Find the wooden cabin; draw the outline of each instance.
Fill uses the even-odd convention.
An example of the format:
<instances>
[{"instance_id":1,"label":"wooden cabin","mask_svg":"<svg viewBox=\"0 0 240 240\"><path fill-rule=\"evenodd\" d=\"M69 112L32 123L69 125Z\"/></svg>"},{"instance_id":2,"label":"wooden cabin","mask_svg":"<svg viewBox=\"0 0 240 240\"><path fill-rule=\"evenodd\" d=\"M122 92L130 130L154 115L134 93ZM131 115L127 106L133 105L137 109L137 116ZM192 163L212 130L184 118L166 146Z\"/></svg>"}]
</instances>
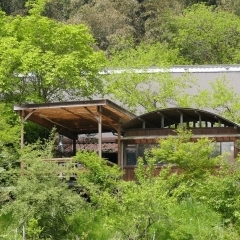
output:
<instances>
[{"instance_id":1,"label":"wooden cabin","mask_svg":"<svg viewBox=\"0 0 240 240\"><path fill-rule=\"evenodd\" d=\"M184 126L192 131L193 135L193 140L203 137L207 137L216 141L217 151L220 155L224 152L229 152L229 162L231 163L238 154L237 144L240 137L240 125L239 125L213 113L203 110L188 108L172 108L162 109L138 116L136 116L130 112L107 99L98 100L36 104L17 105L13 108L21 116L22 122L21 144L24 145L24 122L29 120L50 129L54 127L57 129L58 133L72 139L73 156L76 152L76 143L80 134L88 134L97 133L98 153L102 158L103 141L103 137L102 133L115 133L116 137L116 144L118 151L116 158L113 162L117 163L124 171L124 180L135 180L134 170L137 166L137 158L144 155L144 150L149 148L157 144L159 138L165 138L170 135L176 135L175 129L179 126ZM161 171L161 166L157 166L157 170ZM63 158L56 161L64 162Z\"/></svg>"},{"instance_id":2,"label":"wooden cabin","mask_svg":"<svg viewBox=\"0 0 240 240\"><path fill-rule=\"evenodd\" d=\"M162 109L138 116L123 124L124 135L121 139L123 152L122 165L125 172L124 177L125 180L130 180L135 179L134 169L137 165L137 160L139 157L143 157L145 150L150 148L158 143L159 138L165 138L170 135L176 135L176 128L179 126L183 126L191 130L193 135L192 139L195 140L202 137L206 137L215 141L216 143L216 153L221 154L225 152L229 152L228 160L231 164L238 153L237 142L240 138L240 125L239 125L213 113L203 110L188 108L169 108L165 109ZM157 166L157 170L161 171L161 166Z\"/></svg>"}]
</instances>

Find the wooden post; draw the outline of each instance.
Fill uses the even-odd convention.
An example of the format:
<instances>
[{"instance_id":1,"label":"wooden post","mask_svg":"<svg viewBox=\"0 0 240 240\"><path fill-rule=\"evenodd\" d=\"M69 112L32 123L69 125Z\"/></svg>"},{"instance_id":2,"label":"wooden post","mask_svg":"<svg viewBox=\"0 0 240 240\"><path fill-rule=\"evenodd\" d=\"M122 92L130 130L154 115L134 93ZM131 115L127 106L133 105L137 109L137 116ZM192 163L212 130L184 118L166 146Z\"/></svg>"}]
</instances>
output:
<instances>
[{"instance_id":1,"label":"wooden post","mask_svg":"<svg viewBox=\"0 0 240 240\"><path fill-rule=\"evenodd\" d=\"M20 146L22 150L24 146L24 124L25 122L31 115L35 110L33 110L29 113L28 114L25 118L24 114L24 110L21 110L21 116L20 114L21 120L21 141ZM23 168L23 164L21 161L20 166L21 170Z\"/></svg>"},{"instance_id":2,"label":"wooden post","mask_svg":"<svg viewBox=\"0 0 240 240\"><path fill-rule=\"evenodd\" d=\"M24 124L25 120L24 119L24 112L22 109L21 114L21 150L24 146Z\"/></svg>"},{"instance_id":3,"label":"wooden post","mask_svg":"<svg viewBox=\"0 0 240 240\"><path fill-rule=\"evenodd\" d=\"M184 114L180 113L180 126L183 127L183 115Z\"/></svg>"},{"instance_id":4,"label":"wooden post","mask_svg":"<svg viewBox=\"0 0 240 240\"><path fill-rule=\"evenodd\" d=\"M124 167L123 166L122 160L122 156L121 141L121 125L119 121L118 123L118 127L117 131L118 137L118 166Z\"/></svg>"},{"instance_id":5,"label":"wooden post","mask_svg":"<svg viewBox=\"0 0 240 240\"><path fill-rule=\"evenodd\" d=\"M165 116L161 115L161 128L164 128L164 117Z\"/></svg>"},{"instance_id":6,"label":"wooden post","mask_svg":"<svg viewBox=\"0 0 240 240\"><path fill-rule=\"evenodd\" d=\"M199 126L201 129L202 125L201 114L200 116L199 114Z\"/></svg>"},{"instance_id":7,"label":"wooden post","mask_svg":"<svg viewBox=\"0 0 240 240\"><path fill-rule=\"evenodd\" d=\"M102 119L101 106L98 106L98 111L99 115L98 120L98 147L99 157L102 158Z\"/></svg>"},{"instance_id":8,"label":"wooden post","mask_svg":"<svg viewBox=\"0 0 240 240\"><path fill-rule=\"evenodd\" d=\"M24 123L25 121L24 116L24 112L22 109L21 114L21 144L20 142L21 146L20 146L22 150L24 147ZM20 169L22 170L24 168L24 164L22 160L20 163Z\"/></svg>"},{"instance_id":9,"label":"wooden post","mask_svg":"<svg viewBox=\"0 0 240 240\"><path fill-rule=\"evenodd\" d=\"M76 139L73 139L73 156L77 155L76 154Z\"/></svg>"}]
</instances>

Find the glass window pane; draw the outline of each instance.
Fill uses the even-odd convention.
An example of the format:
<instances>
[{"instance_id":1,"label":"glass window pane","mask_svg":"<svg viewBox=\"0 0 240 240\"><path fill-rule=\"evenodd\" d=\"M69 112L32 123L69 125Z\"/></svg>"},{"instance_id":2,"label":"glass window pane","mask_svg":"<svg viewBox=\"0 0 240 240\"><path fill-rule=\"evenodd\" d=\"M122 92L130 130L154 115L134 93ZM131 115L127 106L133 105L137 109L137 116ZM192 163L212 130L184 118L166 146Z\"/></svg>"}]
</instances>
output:
<instances>
[{"instance_id":1,"label":"glass window pane","mask_svg":"<svg viewBox=\"0 0 240 240\"><path fill-rule=\"evenodd\" d=\"M138 157L144 157L145 145L146 144L138 144Z\"/></svg>"},{"instance_id":2,"label":"glass window pane","mask_svg":"<svg viewBox=\"0 0 240 240\"><path fill-rule=\"evenodd\" d=\"M213 150L210 157L216 157L220 155L221 153L220 142L215 142L211 143L213 144Z\"/></svg>"},{"instance_id":3,"label":"glass window pane","mask_svg":"<svg viewBox=\"0 0 240 240\"><path fill-rule=\"evenodd\" d=\"M227 152L228 154L228 161L231 163L233 163L234 157L234 142L222 142L221 145L221 152L222 154Z\"/></svg>"},{"instance_id":4,"label":"glass window pane","mask_svg":"<svg viewBox=\"0 0 240 240\"><path fill-rule=\"evenodd\" d=\"M138 158L141 157L142 157L145 164L147 164L146 157L146 155L147 153L150 158L152 156L151 151L151 149L157 146L159 146L159 144L138 144Z\"/></svg>"},{"instance_id":5,"label":"glass window pane","mask_svg":"<svg viewBox=\"0 0 240 240\"><path fill-rule=\"evenodd\" d=\"M135 144L127 144L125 149L126 155L125 154L126 158L125 158L126 160L126 165L136 165L137 161L137 145Z\"/></svg>"}]
</instances>

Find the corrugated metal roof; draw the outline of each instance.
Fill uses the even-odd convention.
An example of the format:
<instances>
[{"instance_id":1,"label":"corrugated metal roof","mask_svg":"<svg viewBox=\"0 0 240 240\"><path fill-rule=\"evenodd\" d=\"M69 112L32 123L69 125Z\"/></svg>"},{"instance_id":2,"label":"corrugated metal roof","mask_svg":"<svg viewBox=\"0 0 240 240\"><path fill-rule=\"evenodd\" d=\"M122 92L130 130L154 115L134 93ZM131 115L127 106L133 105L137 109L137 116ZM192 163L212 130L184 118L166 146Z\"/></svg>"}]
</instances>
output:
<instances>
[{"instance_id":1,"label":"corrugated metal roof","mask_svg":"<svg viewBox=\"0 0 240 240\"><path fill-rule=\"evenodd\" d=\"M112 74L133 73L140 73L138 74L147 73L162 73L166 72L173 73L213 73L222 72L220 73L235 72L240 72L240 65L239 64L235 64L231 65L190 65L178 66L174 66L163 68L156 67L142 68L121 69L106 69L98 73L104 75Z\"/></svg>"}]
</instances>

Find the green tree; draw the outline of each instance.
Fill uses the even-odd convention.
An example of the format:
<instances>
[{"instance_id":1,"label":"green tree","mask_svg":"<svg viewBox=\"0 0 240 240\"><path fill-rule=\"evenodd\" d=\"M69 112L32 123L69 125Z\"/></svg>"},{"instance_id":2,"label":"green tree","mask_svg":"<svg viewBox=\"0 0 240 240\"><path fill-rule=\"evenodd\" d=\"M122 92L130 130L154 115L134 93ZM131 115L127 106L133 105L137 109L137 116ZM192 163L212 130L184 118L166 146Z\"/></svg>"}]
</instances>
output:
<instances>
[{"instance_id":1,"label":"green tree","mask_svg":"<svg viewBox=\"0 0 240 240\"><path fill-rule=\"evenodd\" d=\"M179 133L180 140L173 138L166 139L166 144L161 145L148 155L147 159L148 165L146 166L142 159L139 159L138 167L136 168L137 182L126 182L121 180L119 169L115 169L107 165L105 161L101 159L95 153L79 152L74 160L84 164L85 168L79 173L78 186L86 190L90 197L91 205L95 215L90 214L91 223L91 227L87 229L88 224L81 224L85 226L84 235L86 239L140 239L190 239L194 238L201 239L211 239L223 237L226 239L238 239L239 236L234 228L223 227L221 224L221 214L213 209L211 205L201 201L194 201L194 194L190 200L191 187L195 188L195 185L204 181L209 175L209 169L217 163L214 159L209 159L209 154L211 149L211 142L204 139L196 143L190 141L191 134L183 131ZM171 168L166 168L160 172L159 176L154 176L155 163L159 156L160 149L168 153L166 157L178 158L175 162L187 171L181 175L175 174L171 174ZM172 147L173 142L180 148L175 152L169 150L168 142ZM189 154L189 148L193 150ZM105 229L104 233L99 229Z\"/></svg>"},{"instance_id":2,"label":"green tree","mask_svg":"<svg viewBox=\"0 0 240 240\"><path fill-rule=\"evenodd\" d=\"M116 99L116 101L120 101L122 105L130 110L139 114L156 110L160 108L165 108L169 106L189 106L191 95L185 92L188 89L193 85L193 80L188 78L188 75L176 78L172 77L170 73L158 73L152 74L144 73L142 74L134 73L130 71L122 74L112 74L106 77L107 81L106 90L107 94L112 98Z\"/></svg>"},{"instance_id":3,"label":"green tree","mask_svg":"<svg viewBox=\"0 0 240 240\"><path fill-rule=\"evenodd\" d=\"M183 63L184 61L180 58L178 58L178 50L171 50L159 43L149 45L144 43L135 49L131 49L118 52L115 56L110 59L109 64L110 67L118 67L118 69L125 68L122 73L113 73L108 75L104 75L105 83L105 93L121 102L125 106L133 111L143 112L147 112L172 105L175 106L189 106L191 97L192 96L186 92L195 84L195 80L189 74L184 74L178 77L173 77L170 72L167 71L169 66L175 63ZM153 73L147 72L146 68L150 68L154 71L155 67L165 69L165 72ZM141 71L140 73L134 70Z\"/></svg>"},{"instance_id":4,"label":"green tree","mask_svg":"<svg viewBox=\"0 0 240 240\"><path fill-rule=\"evenodd\" d=\"M226 11L231 12L239 16L240 14L240 1L238 0L219 0L218 3L218 8L219 8Z\"/></svg>"},{"instance_id":5,"label":"green tree","mask_svg":"<svg viewBox=\"0 0 240 240\"><path fill-rule=\"evenodd\" d=\"M215 167L221 163L223 156L211 157L213 150L214 146L212 143L212 141L206 138L200 138L195 142L191 141L192 133L181 128L177 129L178 137L170 136L166 139L161 139L159 142L160 148L153 148L152 153L154 157L156 163L165 163L173 165L176 165L179 169L184 171L184 175L189 175L195 177L202 177L206 174L213 172L215 172Z\"/></svg>"},{"instance_id":6,"label":"green tree","mask_svg":"<svg viewBox=\"0 0 240 240\"><path fill-rule=\"evenodd\" d=\"M115 189L117 185L118 181L122 179L122 173L118 165L111 165L109 166L106 160L102 159L94 152L88 152L84 151L84 152L79 151L74 158L74 161L78 162L84 166L84 171L81 171L77 174L79 175L78 179L78 183L81 188L84 189L84 192L88 193L90 197L93 201L97 199L99 194L105 191L109 191L112 193Z\"/></svg>"},{"instance_id":7,"label":"green tree","mask_svg":"<svg viewBox=\"0 0 240 240\"><path fill-rule=\"evenodd\" d=\"M209 205L204 202L194 200L193 196L189 198L192 186L195 190L195 183L201 182L209 176L207 168L203 169L201 173L189 175L188 168L184 167L188 173L185 175L171 174L171 168L167 168L160 172L159 176L153 176L155 157L155 151L147 157L147 161L149 165L145 165L142 159L139 159L137 171L137 182L125 182L121 180L115 181L114 188L101 188L101 192L97 186L100 182L102 186L110 186L107 184L102 184L104 181L109 182L109 176L106 170L102 170L102 165L95 154L95 162L91 156L86 172L83 171L81 176L88 175L88 186L92 186L91 191L94 210L101 217L102 221L97 223L100 228L104 227L109 234L107 239L127 239L131 240L136 239L190 239L213 239L223 237L226 239L238 239L239 235L235 229L231 227L223 227L220 213L216 211ZM196 160L191 163L192 165L196 164L195 173L202 168L202 163L207 161L209 149L205 150L207 144L204 140L197 143L192 143L191 147L201 149L198 160L204 158L199 165ZM182 158L184 162L192 162L189 158L189 149L183 146L178 158ZM190 135L187 133L180 132L179 136L183 145ZM87 163L87 155L79 154L79 160L84 158L84 162ZM88 230L88 236L93 236L94 229ZM166 150L168 144L160 146ZM172 139L167 139L166 142L173 141ZM94 174L89 173L93 168ZM183 196L186 192L190 193L184 197ZM78 178L80 183L82 182L82 178ZM214 164L215 160L210 163ZM202 172L204 175L200 176ZM180 194L182 196L180 201Z\"/></svg>"},{"instance_id":8,"label":"green tree","mask_svg":"<svg viewBox=\"0 0 240 240\"><path fill-rule=\"evenodd\" d=\"M231 84L230 80L225 77L227 76L222 76L224 77L218 78L210 82L210 87L207 89L199 89L199 93L192 98L192 103L191 107L199 108L204 109L210 109L220 115L234 122L240 123L239 114L239 103L240 97L239 95Z\"/></svg>"},{"instance_id":9,"label":"green tree","mask_svg":"<svg viewBox=\"0 0 240 240\"><path fill-rule=\"evenodd\" d=\"M211 174L215 163L221 163L224 157L214 158L209 157L212 147L211 142L206 139L202 139L196 142L190 142L191 132L179 131L178 138L170 137L161 141L159 147L154 148L146 158L148 165L144 164L143 159L139 159L139 164L136 172L137 182L126 182L121 179L122 174L118 166L108 166L104 159L100 159L96 153L78 152L73 161L82 164L82 169L76 172L73 168L60 167L41 160L51 157L52 141L46 142L46 145L27 145L21 154L21 159L27 164L13 189L15 200L3 205L0 211L0 223L1 229L0 238L11 239L21 233L24 224L26 237L31 239L38 238L69 239L149 239L169 239L173 240L186 239L240 239L237 231L239 206L239 165L233 166L222 164L220 169ZM172 173L171 166L163 168L158 176L154 176L155 162L167 160L185 170L177 174ZM60 171L67 177L74 173L78 176L75 186L70 191L64 181L60 181L56 174ZM88 202L79 196L88 194Z\"/></svg>"},{"instance_id":10,"label":"green tree","mask_svg":"<svg viewBox=\"0 0 240 240\"><path fill-rule=\"evenodd\" d=\"M162 218L165 218L167 213L166 208L167 198L165 198L166 194L165 182L159 182L155 186L155 188L147 188L151 185L149 181L143 181L141 186L134 182L126 182L121 179L122 174L118 166L108 166L104 160L99 158L96 153L78 152L75 159L84 165L84 170L79 173L78 185L88 193L90 197L92 205L97 216L101 216L102 221L97 223L99 224L98 228L104 228L109 234L108 239L116 238L119 239L149 239L154 233L152 225ZM91 228L86 231L87 235L92 237L95 230Z\"/></svg>"},{"instance_id":11,"label":"green tree","mask_svg":"<svg viewBox=\"0 0 240 240\"><path fill-rule=\"evenodd\" d=\"M183 0L183 1L185 5L186 6L190 6L194 4L203 3L207 5L214 5L214 6L218 4L220 2L217 0Z\"/></svg>"},{"instance_id":12,"label":"green tree","mask_svg":"<svg viewBox=\"0 0 240 240\"><path fill-rule=\"evenodd\" d=\"M60 0L62 1L54 0L50 0L52 1L48 1L45 7L45 9L44 14L48 17L52 19L54 19L58 21L65 22L69 19L70 15L70 14L73 10L71 7L72 4L70 3L73 1L67 0Z\"/></svg>"},{"instance_id":13,"label":"green tree","mask_svg":"<svg viewBox=\"0 0 240 240\"><path fill-rule=\"evenodd\" d=\"M19 124L17 115L12 112L11 105L9 105L1 103L0 106L1 117L0 122L0 166L2 166L6 164L10 164L16 161L17 155L18 157L17 150L19 148L20 138L20 131L21 129Z\"/></svg>"},{"instance_id":14,"label":"green tree","mask_svg":"<svg viewBox=\"0 0 240 240\"><path fill-rule=\"evenodd\" d=\"M57 164L43 161L43 159L51 157L52 145L52 140L47 142L43 145L38 143L25 146L21 153L20 159L24 168L19 169L20 174L12 191L14 196L14 201L10 201L4 204L0 210L1 219L10 216L9 225L1 234L5 234L10 237L4 239L11 239L13 232L23 233L25 228L25 235L32 239L36 237L48 239L66 239L73 234L71 227L74 216L78 210L87 208L85 200L76 193L69 189L66 180L58 178L59 171L62 171L64 175L65 168L60 168Z\"/></svg>"},{"instance_id":15,"label":"green tree","mask_svg":"<svg viewBox=\"0 0 240 240\"><path fill-rule=\"evenodd\" d=\"M190 193L193 198L197 201L201 201L202 203L207 205L215 211L219 213L223 219L223 223L227 226L232 225L238 228L240 224L240 210L239 206L240 196L240 190L238 182L240 172L239 171L239 162L235 162L234 164L222 166L219 170L218 174L211 175L202 182L197 182L194 188L190 189Z\"/></svg>"},{"instance_id":16,"label":"green tree","mask_svg":"<svg viewBox=\"0 0 240 240\"><path fill-rule=\"evenodd\" d=\"M198 4L184 10L183 15L176 17L175 22L178 30L174 38L172 47L180 50L180 56L184 57L188 61L192 62L192 64L216 64L239 63L239 56L240 34L239 35L240 23L239 19L236 15L223 11L217 11L212 7L208 7L202 4Z\"/></svg>"},{"instance_id":17,"label":"green tree","mask_svg":"<svg viewBox=\"0 0 240 240\"><path fill-rule=\"evenodd\" d=\"M3 204L7 201L11 201L12 197L11 193L13 184L15 183L18 177L19 157L20 129L20 125L18 124L17 117L12 111L11 106L4 104L0 104L1 119L0 120L0 205Z\"/></svg>"},{"instance_id":18,"label":"green tree","mask_svg":"<svg viewBox=\"0 0 240 240\"><path fill-rule=\"evenodd\" d=\"M145 21L144 20L145 33L142 39L147 42L158 42L158 41L162 43L171 42L174 35L173 34L176 30L174 25L172 23L174 20L175 16L180 14L183 10L184 5L183 5L182 1L176 0L169 1L159 0L158 1L154 0L146 0L142 2L143 9L145 9L141 13Z\"/></svg>"},{"instance_id":19,"label":"green tree","mask_svg":"<svg viewBox=\"0 0 240 240\"><path fill-rule=\"evenodd\" d=\"M138 4L134 1L124 1L124 4L120 1L98 0L93 2L91 1L87 4L83 5L69 20L69 22L78 24L83 23L87 25L96 39L98 44L99 48L109 53L111 48L123 48L127 47L121 43L124 38L125 42L134 40L135 30L132 24L133 18L131 20L131 16L128 16L128 12L134 15ZM124 7L124 11L120 10ZM133 17L137 17L136 15Z\"/></svg>"},{"instance_id":20,"label":"green tree","mask_svg":"<svg viewBox=\"0 0 240 240\"><path fill-rule=\"evenodd\" d=\"M6 22L4 30L1 31L0 50L0 88L2 95L7 101L11 101L16 103L33 102L45 102L69 99L91 98L93 94L101 91L102 85L101 81L97 74L104 61L103 53L94 51L94 41L87 28L83 25L68 25L56 22L40 15L43 8L40 4L34 3L33 7L29 9L30 15L23 17L19 16L14 18L10 17L3 18Z\"/></svg>"},{"instance_id":21,"label":"green tree","mask_svg":"<svg viewBox=\"0 0 240 240\"><path fill-rule=\"evenodd\" d=\"M152 149L151 153L155 162L169 163L178 167L180 171L178 177L169 189L170 196L175 196L180 203L191 200L194 204L199 203L215 213L217 213L223 223L226 224L226 237L232 226L237 229L240 223L239 219L239 186L238 182L239 176L239 163L237 159L234 164L230 165L227 160L227 154L215 157L211 154L213 150L213 142L207 139L202 138L193 143L191 140L191 132L183 131L181 128L178 132L178 137L170 137L159 141L160 147ZM234 235L234 239L237 239L236 230L233 229Z\"/></svg>"},{"instance_id":22,"label":"green tree","mask_svg":"<svg viewBox=\"0 0 240 240\"><path fill-rule=\"evenodd\" d=\"M0 8L8 15L22 15L26 14L25 4L27 0L2 0L0 3Z\"/></svg>"}]
</instances>

